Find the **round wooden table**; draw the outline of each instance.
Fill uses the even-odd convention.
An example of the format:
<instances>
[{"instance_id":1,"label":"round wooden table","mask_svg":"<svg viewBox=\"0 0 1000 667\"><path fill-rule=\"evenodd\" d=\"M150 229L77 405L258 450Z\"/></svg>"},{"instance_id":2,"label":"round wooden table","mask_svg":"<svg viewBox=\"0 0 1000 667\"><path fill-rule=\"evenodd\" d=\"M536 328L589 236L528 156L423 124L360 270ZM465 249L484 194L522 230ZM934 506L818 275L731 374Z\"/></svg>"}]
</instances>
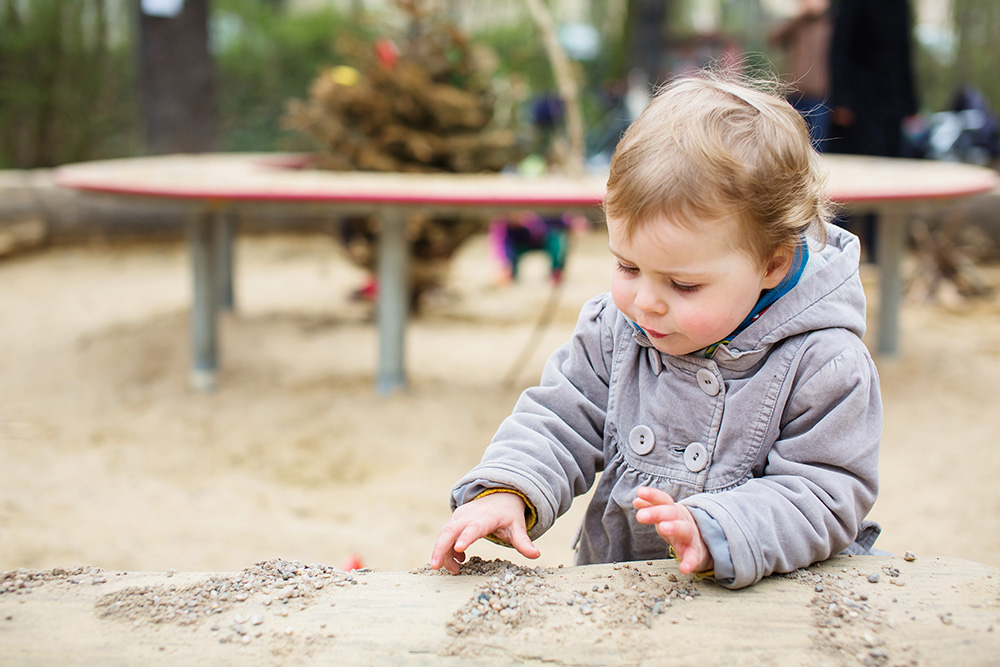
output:
<instances>
[{"instance_id":1,"label":"round wooden table","mask_svg":"<svg viewBox=\"0 0 1000 667\"><path fill-rule=\"evenodd\" d=\"M575 178L552 176L532 178L506 174L415 174L326 171L306 168L303 156L288 154L249 154L230 153L146 157L72 164L57 169L55 178L57 185L106 196L147 198L175 202L189 211L189 241L194 285L191 324L192 384L207 391L217 384L218 354L217 316L220 308L231 304L232 244L236 219L244 206L316 206L333 215L355 214L378 215L381 219L378 265L380 292L376 315L379 339L377 389L385 394L405 386L405 332L408 308L407 285L408 246L404 234L406 214L419 211L441 214L476 213L489 216L499 212L529 209L542 213L581 210L596 213L605 193L605 174ZM907 215L921 207L949 205L958 199L991 190L999 183L994 171L969 165L936 161L825 155L830 171L830 196L855 213L878 212L877 260L881 274L877 353L890 357L898 352L898 313L902 284L900 265L905 248Z\"/></svg>"}]
</instances>

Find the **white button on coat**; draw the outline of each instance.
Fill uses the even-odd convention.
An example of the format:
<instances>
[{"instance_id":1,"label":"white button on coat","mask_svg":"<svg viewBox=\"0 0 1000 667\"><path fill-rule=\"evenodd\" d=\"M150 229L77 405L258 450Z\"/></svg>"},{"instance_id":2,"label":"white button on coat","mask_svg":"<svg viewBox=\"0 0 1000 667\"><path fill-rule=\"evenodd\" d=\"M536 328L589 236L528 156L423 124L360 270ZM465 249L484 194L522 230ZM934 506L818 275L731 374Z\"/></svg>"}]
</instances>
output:
<instances>
[{"instance_id":1,"label":"white button on coat","mask_svg":"<svg viewBox=\"0 0 1000 667\"><path fill-rule=\"evenodd\" d=\"M640 456L644 456L653 450L655 438L652 429L645 425L640 425L633 428L628 436L629 445L633 452Z\"/></svg>"},{"instance_id":2,"label":"white button on coat","mask_svg":"<svg viewBox=\"0 0 1000 667\"><path fill-rule=\"evenodd\" d=\"M696 376L699 386L708 396L716 396L720 390L720 384L716 376L710 370L703 368L697 371Z\"/></svg>"},{"instance_id":3,"label":"white button on coat","mask_svg":"<svg viewBox=\"0 0 1000 667\"><path fill-rule=\"evenodd\" d=\"M708 462L708 453L705 445L699 442L692 442L685 448L684 455L684 461L687 468L692 472L699 472L707 466Z\"/></svg>"}]
</instances>

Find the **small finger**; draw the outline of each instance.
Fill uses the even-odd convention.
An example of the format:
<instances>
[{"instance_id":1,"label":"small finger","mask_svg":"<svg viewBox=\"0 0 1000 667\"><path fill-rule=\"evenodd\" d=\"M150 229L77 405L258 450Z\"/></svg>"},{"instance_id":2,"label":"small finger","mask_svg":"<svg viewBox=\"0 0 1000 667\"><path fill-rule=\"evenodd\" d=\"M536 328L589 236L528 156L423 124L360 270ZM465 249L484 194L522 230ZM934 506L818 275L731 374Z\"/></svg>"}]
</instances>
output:
<instances>
[{"instance_id":1,"label":"small finger","mask_svg":"<svg viewBox=\"0 0 1000 667\"><path fill-rule=\"evenodd\" d=\"M526 557L534 560L540 556L540 551L532 542L525 531L521 530L512 530L510 544L520 553Z\"/></svg>"},{"instance_id":2,"label":"small finger","mask_svg":"<svg viewBox=\"0 0 1000 667\"><path fill-rule=\"evenodd\" d=\"M445 560L445 567L451 574L455 575L460 574L461 564L465 559L465 553L461 552L454 552Z\"/></svg>"},{"instance_id":3,"label":"small finger","mask_svg":"<svg viewBox=\"0 0 1000 667\"><path fill-rule=\"evenodd\" d=\"M671 495L661 490L651 487L639 487L637 490L637 498L640 498L652 504L673 504L674 501Z\"/></svg>"},{"instance_id":4,"label":"small finger","mask_svg":"<svg viewBox=\"0 0 1000 667\"><path fill-rule=\"evenodd\" d=\"M466 534L470 532L470 527L467 526L455 539L454 550L457 552L463 553L476 539Z\"/></svg>"},{"instance_id":5,"label":"small finger","mask_svg":"<svg viewBox=\"0 0 1000 667\"><path fill-rule=\"evenodd\" d=\"M486 525L479 521L467 524L455 540L455 550L461 552L465 552L473 543L487 535L492 534L495 529L495 525Z\"/></svg>"},{"instance_id":6,"label":"small finger","mask_svg":"<svg viewBox=\"0 0 1000 667\"><path fill-rule=\"evenodd\" d=\"M677 549L685 548L690 545L693 535L693 528L685 521L675 518L661 521L655 524L657 532L672 545Z\"/></svg>"},{"instance_id":7,"label":"small finger","mask_svg":"<svg viewBox=\"0 0 1000 667\"><path fill-rule=\"evenodd\" d=\"M638 509L636 513L636 520L641 523L646 524L656 524L662 522L670 522L675 521L681 517L675 505L655 505L649 507Z\"/></svg>"},{"instance_id":8,"label":"small finger","mask_svg":"<svg viewBox=\"0 0 1000 667\"><path fill-rule=\"evenodd\" d=\"M459 573L460 567L457 561L453 557L449 557L444 559L442 565L446 571L447 571L451 574L456 575ZM438 569L437 567L432 569Z\"/></svg>"},{"instance_id":9,"label":"small finger","mask_svg":"<svg viewBox=\"0 0 1000 667\"><path fill-rule=\"evenodd\" d=\"M453 553L456 539L456 527L451 524L447 524L442 530L433 548L430 564L432 569L439 569L444 563L446 558Z\"/></svg>"},{"instance_id":10,"label":"small finger","mask_svg":"<svg viewBox=\"0 0 1000 667\"><path fill-rule=\"evenodd\" d=\"M694 549L687 549L678 566L680 571L685 574L689 574L695 571L699 564L701 559Z\"/></svg>"}]
</instances>

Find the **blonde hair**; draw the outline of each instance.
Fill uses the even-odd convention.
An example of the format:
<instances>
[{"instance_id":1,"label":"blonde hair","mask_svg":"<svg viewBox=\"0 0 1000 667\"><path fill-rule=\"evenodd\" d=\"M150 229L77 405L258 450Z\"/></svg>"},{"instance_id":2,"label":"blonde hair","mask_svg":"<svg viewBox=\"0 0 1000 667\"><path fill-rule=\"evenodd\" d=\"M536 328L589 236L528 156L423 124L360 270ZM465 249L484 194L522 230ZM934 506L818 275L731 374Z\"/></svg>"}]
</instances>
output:
<instances>
[{"instance_id":1,"label":"blonde hair","mask_svg":"<svg viewBox=\"0 0 1000 667\"><path fill-rule=\"evenodd\" d=\"M782 98L777 81L739 80L728 74L704 70L699 76L676 79L661 89L623 136L612 159L604 207L606 216L622 223L626 237L646 223L663 218L686 225L719 220L735 213L740 225L739 247L759 262L766 263L780 246L795 246L808 231L825 244L825 223L833 217L833 207L825 192L827 173L816 150L812 147L804 119Z\"/></svg>"}]
</instances>

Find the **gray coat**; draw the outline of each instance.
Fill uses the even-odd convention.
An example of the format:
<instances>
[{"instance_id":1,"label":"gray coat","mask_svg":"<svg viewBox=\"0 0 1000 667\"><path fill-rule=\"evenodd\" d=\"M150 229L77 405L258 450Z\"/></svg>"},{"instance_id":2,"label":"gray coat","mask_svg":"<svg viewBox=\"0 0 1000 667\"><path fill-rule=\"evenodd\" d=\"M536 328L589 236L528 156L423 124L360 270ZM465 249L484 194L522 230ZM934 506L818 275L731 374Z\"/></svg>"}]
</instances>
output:
<instances>
[{"instance_id":1,"label":"gray coat","mask_svg":"<svg viewBox=\"0 0 1000 667\"><path fill-rule=\"evenodd\" d=\"M456 484L451 497L453 509L488 488L507 487L520 491L533 504L538 520L528 533L533 539L541 534L600 478L582 525L577 548L577 564L667 558L668 548L652 527L636 523L632 501L640 484L660 488L691 509L715 559L717 581L731 589L750 585L773 572L787 572L830 557L851 546L855 553L869 548L878 531L862 531L862 521L875 501L882 408L876 368L861 338L865 328L865 299L859 275L859 241L838 227L828 226L829 244L820 251L812 251L800 282L710 359L693 355L673 356L657 352L617 309L608 293L584 304L573 337L547 361L539 386L526 390L487 448L480 464Z\"/></svg>"}]
</instances>

